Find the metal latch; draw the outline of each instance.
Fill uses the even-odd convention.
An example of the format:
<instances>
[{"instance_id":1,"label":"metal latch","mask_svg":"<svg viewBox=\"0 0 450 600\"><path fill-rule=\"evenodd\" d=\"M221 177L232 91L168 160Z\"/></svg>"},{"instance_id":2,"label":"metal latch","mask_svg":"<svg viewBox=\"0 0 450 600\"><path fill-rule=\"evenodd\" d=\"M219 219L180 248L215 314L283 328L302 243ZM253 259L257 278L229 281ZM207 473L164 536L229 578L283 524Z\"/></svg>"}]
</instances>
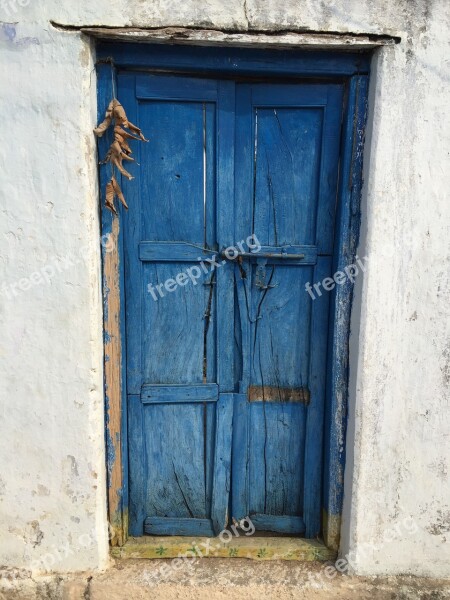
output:
<instances>
[{"instance_id":1,"label":"metal latch","mask_svg":"<svg viewBox=\"0 0 450 600\"><path fill-rule=\"evenodd\" d=\"M227 260L235 260L240 257L248 258L275 259L285 259L300 260L305 258L305 254L296 254L288 253L282 250L282 253L258 252L235 252L233 256L231 257L227 255L227 251L223 250L221 252L221 257Z\"/></svg>"}]
</instances>

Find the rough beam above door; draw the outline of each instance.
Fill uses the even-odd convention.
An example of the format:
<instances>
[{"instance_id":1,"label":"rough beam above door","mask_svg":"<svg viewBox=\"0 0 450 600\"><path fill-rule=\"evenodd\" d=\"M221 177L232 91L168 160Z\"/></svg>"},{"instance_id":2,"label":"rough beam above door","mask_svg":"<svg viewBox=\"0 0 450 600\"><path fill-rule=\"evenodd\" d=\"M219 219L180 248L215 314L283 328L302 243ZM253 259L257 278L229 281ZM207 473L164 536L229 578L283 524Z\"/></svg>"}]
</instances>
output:
<instances>
[{"instance_id":1,"label":"rough beam above door","mask_svg":"<svg viewBox=\"0 0 450 600\"><path fill-rule=\"evenodd\" d=\"M275 33L262 31L238 32L179 27L151 28L84 26L76 27L69 25L51 22L54 27L64 30L78 30L89 36L102 39L135 42L147 42L160 43L175 42L181 44L210 45L231 45L243 47L302 48L330 50L369 50L382 46L398 44L401 38L388 35L364 34L345 32L331 32L309 31L304 32L286 31L280 31Z\"/></svg>"}]
</instances>

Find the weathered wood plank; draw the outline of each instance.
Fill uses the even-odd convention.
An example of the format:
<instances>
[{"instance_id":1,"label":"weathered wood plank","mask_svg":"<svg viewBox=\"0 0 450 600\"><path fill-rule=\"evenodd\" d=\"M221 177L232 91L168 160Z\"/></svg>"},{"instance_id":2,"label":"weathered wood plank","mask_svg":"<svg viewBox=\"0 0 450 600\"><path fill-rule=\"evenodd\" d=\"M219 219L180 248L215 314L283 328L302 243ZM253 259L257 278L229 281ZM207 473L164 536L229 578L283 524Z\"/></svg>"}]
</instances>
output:
<instances>
[{"instance_id":1,"label":"weathered wood plank","mask_svg":"<svg viewBox=\"0 0 450 600\"><path fill-rule=\"evenodd\" d=\"M192 548L198 557L237 558L245 558L257 560L286 560L309 561L328 561L336 558L336 552L329 549L321 543L315 540L308 540L296 537L266 537L246 536L240 531L239 537L233 536L228 543L217 538L171 536L170 538L157 536L136 538L130 538L123 548L112 548L112 555L116 558L130 559L147 558L173 558L186 555L192 558Z\"/></svg>"},{"instance_id":2,"label":"weathered wood plank","mask_svg":"<svg viewBox=\"0 0 450 600\"><path fill-rule=\"evenodd\" d=\"M305 532L305 524L303 518L285 515L257 514L251 514L251 521L259 531L271 531L279 533L302 534Z\"/></svg>"},{"instance_id":3,"label":"weathered wood plank","mask_svg":"<svg viewBox=\"0 0 450 600\"><path fill-rule=\"evenodd\" d=\"M256 196L254 220L255 228L262 245L312 245L316 244L315 225L315 218L318 195L318 174L322 151L322 133L323 109L319 104L324 101L323 85L317 91L315 86L309 86L307 92L300 86L296 86L294 98L299 102L316 102L320 106L286 107L279 106L284 96L284 92L276 107L268 108L258 107L258 130L255 192ZM273 86L265 86L264 97L271 98L273 107L274 90Z\"/></svg>"},{"instance_id":4,"label":"weathered wood plank","mask_svg":"<svg viewBox=\"0 0 450 600\"><path fill-rule=\"evenodd\" d=\"M244 240L251 234L255 233L252 214L254 199L254 189L253 182L255 149L254 142L256 123L256 118L251 109L251 94L252 90L250 86L241 84L236 87L235 128L236 135L235 146L235 165L239 165L234 172L235 186L234 184L235 194L234 200L235 208L235 239ZM249 302L251 290L251 271L248 258L235 267L235 281L238 307L242 357L241 362L241 380L239 384L239 392L246 393L250 378L251 347L250 342L250 332L251 320Z\"/></svg>"},{"instance_id":5,"label":"weathered wood plank","mask_svg":"<svg viewBox=\"0 0 450 600\"><path fill-rule=\"evenodd\" d=\"M347 414L347 398L348 392L350 319L353 295L353 284L348 280L342 285L337 286L331 298L330 312L333 322L328 348L328 360L331 367L328 379L326 412L325 416L324 497L324 514L326 514L324 537L328 544L335 549L339 548L340 518L342 508L344 485L345 445ZM352 77L349 82L347 103L343 121L339 194L339 207L336 221L335 248L333 272L343 271L345 267L354 263L359 237L360 215L360 205L362 181L363 150L367 113L369 77L363 75Z\"/></svg>"},{"instance_id":6,"label":"weathered wood plank","mask_svg":"<svg viewBox=\"0 0 450 600\"><path fill-rule=\"evenodd\" d=\"M166 44L149 44L144 46L140 44L116 44L106 41L98 46L98 57L103 58L114 55L116 64L122 67L130 66L134 68L142 67L186 71L199 70L199 65L202 73L225 73L248 74L263 73L265 77L271 76L290 75L297 78L306 75L335 77L341 75L363 74L370 72L370 54L353 53L349 52L339 54L314 51L289 50L269 52L263 49L243 49L234 47L208 48L207 53L203 47L185 46L181 53L178 47Z\"/></svg>"},{"instance_id":7,"label":"weathered wood plank","mask_svg":"<svg viewBox=\"0 0 450 600\"><path fill-rule=\"evenodd\" d=\"M146 168L140 169L142 202L142 236L140 241L165 242L185 242L203 246L205 237L204 204L204 103L187 101L167 101L163 95L159 100L145 101L139 102L139 118L140 126L151 138L149 143L141 144L141 162ZM210 128L206 130L208 148L215 149L215 131ZM172 77L172 88L177 89L177 77ZM209 196L208 201L215 204L215 194ZM206 184L207 188L213 186L213 181L209 180ZM212 172L209 179L215 176ZM214 113L214 104L211 109Z\"/></svg>"},{"instance_id":8,"label":"weathered wood plank","mask_svg":"<svg viewBox=\"0 0 450 600\"><path fill-rule=\"evenodd\" d=\"M248 515L248 487L249 423L249 413L247 405L247 394L234 394L234 401L233 435L232 450L232 487L231 510L231 517L238 521Z\"/></svg>"},{"instance_id":9,"label":"weathered wood plank","mask_svg":"<svg viewBox=\"0 0 450 600\"><path fill-rule=\"evenodd\" d=\"M178 286L172 293L161 287L163 298L155 287L174 277L186 268L184 263L143 263L139 292L142 297L142 314L134 325L140 336L140 346L137 350L142 356L141 383L176 384L202 384L204 368L204 331L205 321L204 317L209 295L209 288L203 285L207 276L198 279L196 286L189 281L189 285ZM211 305L212 317L215 320L215 303ZM148 290L148 285L153 285L153 295Z\"/></svg>"},{"instance_id":10,"label":"weathered wood plank","mask_svg":"<svg viewBox=\"0 0 450 600\"><path fill-rule=\"evenodd\" d=\"M344 87L336 84L328 86L328 96L323 118L323 140L321 154L320 173L318 191L316 233L318 253L324 255L333 255L336 202L338 186L339 160Z\"/></svg>"},{"instance_id":11,"label":"weathered wood plank","mask_svg":"<svg viewBox=\"0 0 450 600\"><path fill-rule=\"evenodd\" d=\"M219 86L219 91L217 117L217 159L216 164L217 172L216 183L217 205L217 213L214 217L218 248L222 249L230 247L236 243L234 227L235 223L234 198L234 186L235 134L234 130L235 90L235 83L230 81L220 81ZM234 278L234 265L219 259L222 266L216 270L216 282L217 298L220 302L220 316L217 314L217 375L221 392L232 392L235 388L234 363L235 354L234 339L234 305L235 301Z\"/></svg>"},{"instance_id":12,"label":"weathered wood plank","mask_svg":"<svg viewBox=\"0 0 450 600\"><path fill-rule=\"evenodd\" d=\"M136 97L141 100L150 99L156 100L163 98L167 101L173 100L190 101L216 101L218 85L217 81L213 79L207 80L191 77L184 77L178 76L174 86L174 75L156 75L147 74L136 76Z\"/></svg>"},{"instance_id":13,"label":"weathered wood plank","mask_svg":"<svg viewBox=\"0 0 450 600\"><path fill-rule=\"evenodd\" d=\"M197 262L204 261L208 258L212 259L213 256L217 256L217 253L202 246L203 245L183 242L160 242L142 241L139 245L139 257L141 261L170 262Z\"/></svg>"},{"instance_id":14,"label":"weathered wood plank","mask_svg":"<svg viewBox=\"0 0 450 600\"><path fill-rule=\"evenodd\" d=\"M214 460L211 514L214 530L217 535L228 525L228 510L230 486L231 462L231 450L232 428L234 394L230 393L221 393L216 408L216 433L214 447Z\"/></svg>"},{"instance_id":15,"label":"weathered wood plank","mask_svg":"<svg viewBox=\"0 0 450 600\"><path fill-rule=\"evenodd\" d=\"M99 27L82 27L81 32L99 39L114 40L165 43L169 42L186 45L190 44L211 46L218 45L235 46L253 48L288 48L296 50L300 48L327 50L367 50L389 45L394 45L400 41L399 37L379 34L363 35L352 35L351 33L301 32L258 33L256 37L254 33L236 32L232 33L208 29L203 30L180 27L166 27L151 29L133 27L128 28L112 27L105 28Z\"/></svg>"},{"instance_id":16,"label":"weathered wood plank","mask_svg":"<svg viewBox=\"0 0 450 600\"><path fill-rule=\"evenodd\" d=\"M146 460L147 452L145 443L144 420L144 408L138 395L130 395L128 398L128 425L129 429L128 444L129 480L129 530L131 535L138 536L143 535L144 531L144 520L147 515L146 513L145 502L147 495L147 485L148 485Z\"/></svg>"},{"instance_id":17,"label":"weathered wood plank","mask_svg":"<svg viewBox=\"0 0 450 600\"><path fill-rule=\"evenodd\" d=\"M313 280L313 269L309 266L303 267L284 264L282 265L266 265L265 285L275 286L266 290L258 289L255 284L256 266L252 270L252 282L250 306L253 319L251 326L251 350L252 354L250 380L252 386L262 387L299 388L308 387L308 368L311 342L310 335L311 300L305 289L305 283L309 280Z\"/></svg>"},{"instance_id":18,"label":"weathered wood plank","mask_svg":"<svg viewBox=\"0 0 450 600\"><path fill-rule=\"evenodd\" d=\"M106 185L110 177L108 170L104 167L100 172L100 193L102 209L102 231L103 239L108 238L108 243L102 246L104 355L106 434L108 480L108 511L112 534L111 545L122 545L128 536L128 514L125 473L127 464L123 459L123 439L124 425L122 421L123 409L123 351L122 338L124 333L121 306L122 299L121 286L123 264L121 262L121 242L120 219L104 207L104 197ZM116 75L109 65L101 65L98 70L99 93L98 98L98 114L103 115L112 97L112 80L116 82ZM111 141L109 132L104 137L98 140L99 158L103 158Z\"/></svg>"},{"instance_id":19,"label":"weathered wood plank","mask_svg":"<svg viewBox=\"0 0 450 600\"><path fill-rule=\"evenodd\" d=\"M123 531L121 493L123 485L122 458L122 380L121 376L122 364L122 350L120 324L119 256L118 246L119 232L119 217L113 216L110 241L113 249L103 254L103 286L104 308L105 356L104 364L107 408L107 429L106 436L107 442L108 488L110 520L114 533L111 543L121 545L124 541L126 535Z\"/></svg>"},{"instance_id":20,"label":"weathered wood plank","mask_svg":"<svg viewBox=\"0 0 450 600\"><path fill-rule=\"evenodd\" d=\"M259 402L249 404L249 453L248 514L270 514L276 516L302 516L303 502L302 503L306 414L306 408L303 404L295 403L284 404ZM260 522L255 525L260 529Z\"/></svg>"},{"instance_id":21,"label":"weathered wood plank","mask_svg":"<svg viewBox=\"0 0 450 600\"><path fill-rule=\"evenodd\" d=\"M327 357L328 330L329 326L328 319L330 294L324 293L311 302L312 306L311 329L311 348L310 365L308 378L311 395L311 400L308 407L305 446L305 462L304 475L305 479L304 494L304 519L306 527L306 537L314 538L319 535L321 528L321 513L320 502L322 486L323 466L323 438L326 385L326 377L324 377L324 367ZM321 281L326 277L331 275L332 263L332 257L319 257L314 274L314 281Z\"/></svg>"},{"instance_id":22,"label":"weathered wood plank","mask_svg":"<svg viewBox=\"0 0 450 600\"><path fill-rule=\"evenodd\" d=\"M131 163L129 169L136 178L132 181L122 178L121 186L128 201L129 208L127 212L123 211L121 221L124 232L125 241L123 248L125 279L125 290L126 300L124 308L126 325L126 393L139 395L142 383L142 357L139 324L142 314L141 272L142 268L138 254L138 245L142 237L142 226L141 215L142 199L141 188L142 184L141 177L143 169ZM140 119L134 94L129 93L135 88L135 73L121 73L118 77L118 94L128 116L132 122L138 124ZM133 150L137 162L143 164L141 151L149 144L135 144ZM145 132L147 136L152 137L152 129L150 126Z\"/></svg>"},{"instance_id":23,"label":"weathered wood plank","mask_svg":"<svg viewBox=\"0 0 450 600\"><path fill-rule=\"evenodd\" d=\"M186 385L178 384L168 385L150 384L146 384L142 387L141 396L141 401L145 404L172 403L209 402L217 402L219 393L217 384Z\"/></svg>"},{"instance_id":24,"label":"weathered wood plank","mask_svg":"<svg viewBox=\"0 0 450 600\"><path fill-rule=\"evenodd\" d=\"M189 404L152 404L144 405L143 412L144 417L143 430L145 439L144 474L148 484L144 505L147 517L209 518L209 508L206 496L205 465L207 445L213 445L214 441L210 431L205 431L204 422L204 408L202 403L193 403Z\"/></svg>"},{"instance_id":25,"label":"weathered wood plank","mask_svg":"<svg viewBox=\"0 0 450 600\"><path fill-rule=\"evenodd\" d=\"M210 537L214 535L211 519L185 518L174 518L152 517L145 518L144 527L145 533L150 535L169 536L175 535L188 536L196 535L197 536L205 536Z\"/></svg>"}]
</instances>

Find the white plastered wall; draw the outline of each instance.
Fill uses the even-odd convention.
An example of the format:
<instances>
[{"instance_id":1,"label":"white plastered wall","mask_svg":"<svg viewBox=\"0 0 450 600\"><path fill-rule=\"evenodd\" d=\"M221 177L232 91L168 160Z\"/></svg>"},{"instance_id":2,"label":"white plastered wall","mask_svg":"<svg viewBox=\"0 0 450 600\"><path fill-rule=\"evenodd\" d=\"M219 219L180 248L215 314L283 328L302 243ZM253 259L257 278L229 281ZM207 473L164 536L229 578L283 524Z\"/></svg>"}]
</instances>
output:
<instances>
[{"instance_id":1,"label":"white plastered wall","mask_svg":"<svg viewBox=\"0 0 450 600\"><path fill-rule=\"evenodd\" d=\"M368 272L357 283L352 321L351 354L350 413L347 447L348 452L341 554L349 553L358 573L366 574L406 572L416 574L450 576L450 296L450 217L448 159L450 148L449 107L449 7L438 17L438 3L430 7L432 19L413 22L419 37L405 36L405 48L383 48L374 56L370 92L370 112L366 142L360 254L368 256Z\"/></svg>"},{"instance_id":2,"label":"white plastered wall","mask_svg":"<svg viewBox=\"0 0 450 600\"><path fill-rule=\"evenodd\" d=\"M446 0L337 0L321 5L314 0L170 1L144 3L134 0L64 1L0 0L0 56L2 129L0 211L1 323L0 358L2 436L0 440L0 565L33 570L48 568L63 572L108 566L102 382L102 341L98 206L94 137L96 84L93 46L80 32L55 29L49 21L76 26L191 26L232 30L301 30L400 35L402 44L378 51L372 80L370 118L366 150L361 251L370 258L365 280L359 279L353 318L349 433L342 549L360 573L407 572L430 575L449 575L449 390L450 368L449 315L449 201L448 197L449 95L448 33L450 10Z\"/></svg>"}]
</instances>

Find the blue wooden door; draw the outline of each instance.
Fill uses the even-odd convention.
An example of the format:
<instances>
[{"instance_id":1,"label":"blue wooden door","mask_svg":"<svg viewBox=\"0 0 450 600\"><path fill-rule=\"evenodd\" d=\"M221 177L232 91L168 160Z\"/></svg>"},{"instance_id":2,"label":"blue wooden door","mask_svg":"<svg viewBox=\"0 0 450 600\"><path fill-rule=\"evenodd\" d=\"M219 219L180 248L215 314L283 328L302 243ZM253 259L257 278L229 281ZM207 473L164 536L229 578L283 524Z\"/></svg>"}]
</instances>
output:
<instances>
[{"instance_id":1,"label":"blue wooden door","mask_svg":"<svg viewBox=\"0 0 450 600\"><path fill-rule=\"evenodd\" d=\"M343 87L335 84L255 84L176 76L125 73L119 76L119 97L130 119L141 127L151 141L140 145L135 181L124 185L130 209L122 218L124 230L130 534L216 535L233 519L250 516L257 529L316 536L320 528L323 417L325 393L328 316L327 293L313 300L304 287L331 275ZM224 248L237 246L239 257L224 257ZM247 252L241 243L251 237L259 243Z\"/></svg>"}]
</instances>

